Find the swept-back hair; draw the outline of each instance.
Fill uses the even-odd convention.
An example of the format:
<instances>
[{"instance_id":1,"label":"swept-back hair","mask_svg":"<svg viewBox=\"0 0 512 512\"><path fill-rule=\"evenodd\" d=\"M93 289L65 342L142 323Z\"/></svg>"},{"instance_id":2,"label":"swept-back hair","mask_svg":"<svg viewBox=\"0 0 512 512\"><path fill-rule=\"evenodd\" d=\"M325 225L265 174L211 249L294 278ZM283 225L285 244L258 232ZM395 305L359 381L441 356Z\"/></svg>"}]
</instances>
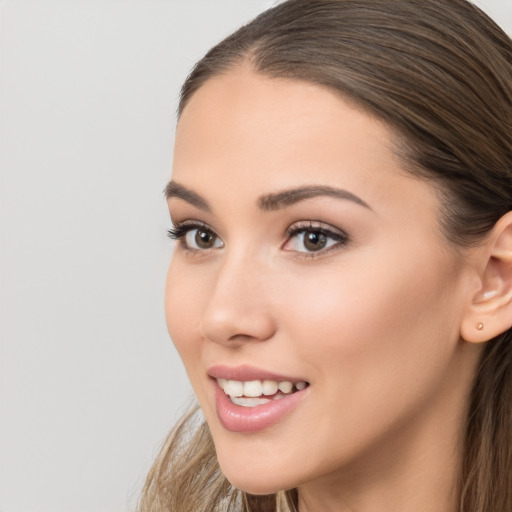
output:
<instances>
[{"instance_id":1,"label":"swept-back hair","mask_svg":"<svg viewBox=\"0 0 512 512\"><path fill-rule=\"evenodd\" d=\"M467 0L288 0L265 12L215 46L197 63L183 86L178 114L182 113L197 90L209 79L227 72L235 66L248 65L256 72L268 77L306 81L337 91L345 100L384 122L396 135L398 152L407 171L428 181L438 190L442 205L439 218L446 237L455 249L475 245L492 228L500 217L512 209L512 43L508 36L485 14ZM508 331L487 343L475 380L462 436L464 440L462 472L459 476L460 512L512 512L512 333ZM141 512L266 511L290 512L297 506L297 492L292 490L269 496L251 496L232 488L220 471L208 427L204 422L197 425L191 411L171 433L149 475L141 502Z\"/></svg>"}]
</instances>

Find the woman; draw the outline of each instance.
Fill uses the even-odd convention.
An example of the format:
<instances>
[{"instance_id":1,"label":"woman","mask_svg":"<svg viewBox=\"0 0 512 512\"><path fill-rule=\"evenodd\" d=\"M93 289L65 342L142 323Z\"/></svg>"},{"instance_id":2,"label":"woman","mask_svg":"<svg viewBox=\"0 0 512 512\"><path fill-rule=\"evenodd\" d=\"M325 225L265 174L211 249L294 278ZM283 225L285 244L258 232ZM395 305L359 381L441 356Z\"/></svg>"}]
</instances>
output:
<instances>
[{"instance_id":1,"label":"woman","mask_svg":"<svg viewBox=\"0 0 512 512\"><path fill-rule=\"evenodd\" d=\"M491 20L466 0L291 0L269 10L213 48L195 67L182 89L172 180L166 190L173 226L169 235L178 241L168 274L166 307L169 331L185 365L207 423L196 425L193 412L172 433L148 477L141 509L178 511L231 510L504 512L512 510L512 339L512 42Z\"/></svg>"}]
</instances>

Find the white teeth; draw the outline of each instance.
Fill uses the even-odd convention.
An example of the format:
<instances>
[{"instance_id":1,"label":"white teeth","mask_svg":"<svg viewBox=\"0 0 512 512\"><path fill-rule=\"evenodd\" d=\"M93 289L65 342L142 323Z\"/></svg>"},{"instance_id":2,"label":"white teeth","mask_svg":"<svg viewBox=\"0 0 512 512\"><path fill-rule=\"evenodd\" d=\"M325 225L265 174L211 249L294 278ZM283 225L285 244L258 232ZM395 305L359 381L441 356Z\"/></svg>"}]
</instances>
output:
<instances>
[{"instance_id":1,"label":"white teeth","mask_svg":"<svg viewBox=\"0 0 512 512\"><path fill-rule=\"evenodd\" d=\"M243 396L244 392L243 390L244 386L244 383L240 381L228 380L230 381L227 381L224 387L224 392L232 397L238 397Z\"/></svg>"},{"instance_id":2,"label":"white teeth","mask_svg":"<svg viewBox=\"0 0 512 512\"><path fill-rule=\"evenodd\" d=\"M288 381L279 382L272 380L237 381L218 378L217 382L227 395L231 397L242 397L255 398L263 396L269 396L276 395L274 398L282 398L282 395L277 395L279 391L285 394L290 394L294 388L299 391L305 388L308 384L304 381L300 381L295 383Z\"/></svg>"},{"instance_id":3,"label":"white teeth","mask_svg":"<svg viewBox=\"0 0 512 512\"><path fill-rule=\"evenodd\" d=\"M231 400L234 404L245 407L255 407L261 405L262 405L271 401L270 399L262 398L254 398L256 397L250 398L230 397Z\"/></svg>"},{"instance_id":4,"label":"white teeth","mask_svg":"<svg viewBox=\"0 0 512 512\"><path fill-rule=\"evenodd\" d=\"M284 382L279 383L279 390L283 392L284 393L289 393L292 391L293 385L292 383L288 381L284 381Z\"/></svg>"},{"instance_id":5,"label":"white teeth","mask_svg":"<svg viewBox=\"0 0 512 512\"><path fill-rule=\"evenodd\" d=\"M250 381L244 382L243 387L243 395L247 397L259 397L263 392L263 387L262 382L258 380L253 380L255 381Z\"/></svg>"},{"instance_id":6,"label":"white teeth","mask_svg":"<svg viewBox=\"0 0 512 512\"><path fill-rule=\"evenodd\" d=\"M278 390L278 384L276 381L268 380L264 380L262 384L262 390L264 395L274 395Z\"/></svg>"}]
</instances>

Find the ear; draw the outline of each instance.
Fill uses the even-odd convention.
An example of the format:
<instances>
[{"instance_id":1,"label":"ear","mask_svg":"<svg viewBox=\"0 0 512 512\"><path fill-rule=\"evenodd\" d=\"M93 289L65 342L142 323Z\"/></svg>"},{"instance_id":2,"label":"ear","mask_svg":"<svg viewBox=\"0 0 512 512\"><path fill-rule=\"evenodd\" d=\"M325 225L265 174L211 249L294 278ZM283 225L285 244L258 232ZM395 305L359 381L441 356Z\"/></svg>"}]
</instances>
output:
<instances>
[{"instance_id":1,"label":"ear","mask_svg":"<svg viewBox=\"0 0 512 512\"><path fill-rule=\"evenodd\" d=\"M488 341L509 329L512 325L512 210L502 217L496 224L486 242L482 247L479 277L480 286L473 296L462 322L461 329L461 337L466 341L476 343Z\"/></svg>"}]
</instances>

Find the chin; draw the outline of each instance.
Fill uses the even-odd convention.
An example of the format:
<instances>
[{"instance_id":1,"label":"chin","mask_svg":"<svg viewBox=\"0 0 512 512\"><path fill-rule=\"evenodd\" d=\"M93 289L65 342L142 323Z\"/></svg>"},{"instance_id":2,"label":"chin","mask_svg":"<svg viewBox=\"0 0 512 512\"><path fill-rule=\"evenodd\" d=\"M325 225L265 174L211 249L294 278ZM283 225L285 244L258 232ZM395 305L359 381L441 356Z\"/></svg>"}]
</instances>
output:
<instances>
[{"instance_id":1,"label":"chin","mask_svg":"<svg viewBox=\"0 0 512 512\"><path fill-rule=\"evenodd\" d=\"M270 495L292 487L281 485L273 479L268 477L266 478L257 477L254 475L231 475L224 473L231 485L237 489L253 495Z\"/></svg>"},{"instance_id":2,"label":"chin","mask_svg":"<svg viewBox=\"0 0 512 512\"><path fill-rule=\"evenodd\" d=\"M243 456L239 456L241 452L227 455L220 450L217 452L220 469L232 486L247 493L257 495L267 495L295 487L295 481L289 470L281 467L274 461L270 459L264 464L260 457L253 458L248 456L248 452Z\"/></svg>"},{"instance_id":3,"label":"chin","mask_svg":"<svg viewBox=\"0 0 512 512\"><path fill-rule=\"evenodd\" d=\"M301 479L299 475L292 474L291 471L275 467L270 464L264 469L248 468L248 462L242 470L239 466L235 467L233 465L220 462L221 471L230 483L235 488L253 495L267 495L274 494L278 492L295 488L300 483Z\"/></svg>"}]
</instances>

